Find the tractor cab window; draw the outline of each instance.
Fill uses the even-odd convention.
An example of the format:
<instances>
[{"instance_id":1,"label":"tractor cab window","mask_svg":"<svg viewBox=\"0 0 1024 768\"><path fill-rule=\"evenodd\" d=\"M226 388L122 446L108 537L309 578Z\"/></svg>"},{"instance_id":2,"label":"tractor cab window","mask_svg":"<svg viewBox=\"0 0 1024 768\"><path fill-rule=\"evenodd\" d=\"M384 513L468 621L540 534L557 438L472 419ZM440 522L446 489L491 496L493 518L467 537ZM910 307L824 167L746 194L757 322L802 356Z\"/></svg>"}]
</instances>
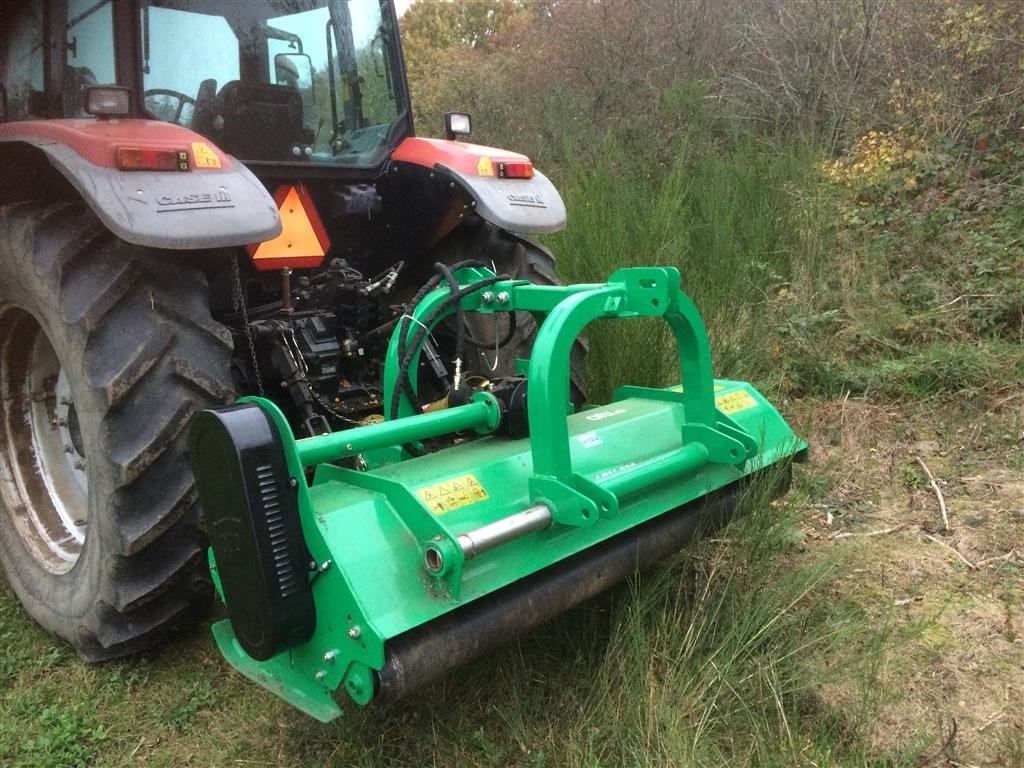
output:
<instances>
[{"instance_id":1,"label":"tractor cab window","mask_svg":"<svg viewBox=\"0 0 1024 768\"><path fill-rule=\"evenodd\" d=\"M63 93L63 113L65 117L85 117L84 104L84 88L95 84L112 84L116 82L114 57L113 20L110 0L67 0L66 45L67 50L62 87Z\"/></svg>"},{"instance_id":2,"label":"tractor cab window","mask_svg":"<svg viewBox=\"0 0 1024 768\"><path fill-rule=\"evenodd\" d=\"M379 164L387 154L389 132L404 110L393 81L395 34L379 3L367 0L146 0L141 9L143 72L146 110L155 118L184 125L207 137L242 160L340 164L369 166Z\"/></svg>"},{"instance_id":3,"label":"tractor cab window","mask_svg":"<svg viewBox=\"0 0 1024 768\"><path fill-rule=\"evenodd\" d=\"M0 18L0 122L45 117L47 108L44 91L43 44L43 5L41 0L34 0L19 7L5 9Z\"/></svg>"}]
</instances>

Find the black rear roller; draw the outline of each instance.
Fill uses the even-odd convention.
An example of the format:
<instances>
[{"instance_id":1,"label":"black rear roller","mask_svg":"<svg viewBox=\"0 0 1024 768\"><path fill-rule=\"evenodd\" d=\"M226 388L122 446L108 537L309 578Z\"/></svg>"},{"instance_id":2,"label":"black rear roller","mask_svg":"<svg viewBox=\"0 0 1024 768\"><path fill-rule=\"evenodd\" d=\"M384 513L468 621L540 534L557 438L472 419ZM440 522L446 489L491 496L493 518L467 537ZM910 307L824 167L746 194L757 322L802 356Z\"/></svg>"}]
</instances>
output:
<instances>
[{"instance_id":1,"label":"black rear roller","mask_svg":"<svg viewBox=\"0 0 1024 768\"><path fill-rule=\"evenodd\" d=\"M386 643L386 662L377 677L379 699L396 700L491 650L518 635L552 619L678 551L699 533L709 533L726 524L741 505L744 491L759 479L772 483L771 496L780 495L788 488L790 474L768 469L648 521L487 596L399 636Z\"/></svg>"}]
</instances>

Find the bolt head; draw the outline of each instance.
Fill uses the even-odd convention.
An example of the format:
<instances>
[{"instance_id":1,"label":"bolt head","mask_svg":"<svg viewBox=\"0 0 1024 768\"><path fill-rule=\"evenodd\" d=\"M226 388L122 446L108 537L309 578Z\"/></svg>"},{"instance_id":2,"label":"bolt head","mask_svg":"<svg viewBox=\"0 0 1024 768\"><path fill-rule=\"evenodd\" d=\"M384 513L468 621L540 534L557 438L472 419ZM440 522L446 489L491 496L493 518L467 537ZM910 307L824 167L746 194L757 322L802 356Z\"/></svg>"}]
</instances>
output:
<instances>
[{"instance_id":1,"label":"bolt head","mask_svg":"<svg viewBox=\"0 0 1024 768\"><path fill-rule=\"evenodd\" d=\"M485 291L481 296L483 303L489 304L493 302L495 297L494 293L490 291Z\"/></svg>"},{"instance_id":2,"label":"bolt head","mask_svg":"<svg viewBox=\"0 0 1024 768\"><path fill-rule=\"evenodd\" d=\"M358 639L361 635L361 629L357 624L348 630L348 635L352 640Z\"/></svg>"},{"instance_id":3,"label":"bolt head","mask_svg":"<svg viewBox=\"0 0 1024 768\"><path fill-rule=\"evenodd\" d=\"M326 678L327 674L325 670L318 670L314 676L318 682L322 681Z\"/></svg>"},{"instance_id":4,"label":"bolt head","mask_svg":"<svg viewBox=\"0 0 1024 768\"><path fill-rule=\"evenodd\" d=\"M330 663L334 662L337 656L337 652L334 650L330 650L325 652L323 656L323 661L326 663Z\"/></svg>"},{"instance_id":5,"label":"bolt head","mask_svg":"<svg viewBox=\"0 0 1024 768\"><path fill-rule=\"evenodd\" d=\"M509 302L510 298L510 294L506 291L502 291L497 294L497 300L499 304L505 304Z\"/></svg>"}]
</instances>

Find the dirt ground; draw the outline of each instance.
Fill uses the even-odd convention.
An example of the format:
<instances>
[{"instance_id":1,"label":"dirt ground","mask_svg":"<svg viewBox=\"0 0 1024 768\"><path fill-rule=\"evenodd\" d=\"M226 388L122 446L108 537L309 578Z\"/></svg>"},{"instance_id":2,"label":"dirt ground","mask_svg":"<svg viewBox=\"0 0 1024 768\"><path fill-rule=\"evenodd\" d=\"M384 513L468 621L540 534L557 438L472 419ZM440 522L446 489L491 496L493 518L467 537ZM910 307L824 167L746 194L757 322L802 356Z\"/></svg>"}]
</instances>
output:
<instances>
[{"instance_id":1,"label":"dirt ground","mask_svg":"<svg viewBox=\"0 0 1024 768\"><path fill-rule=\"evenodd\" d=\"M853 600L890 634L878 679L880 700L870 739L879 754L896 755L929 745L916 766L1024 766L1024 387L1016 386L973 406L945 407L886 405L851 398L799 405L814 448L807 471L809 482L821 485L802 525L806 552L813 557L830 548L846 547L844 566L831 587L837 599ZM822 691L822 697L841 704L849 692L841 684ZM948 529L941 513L940 496L947 509Z\"/></svg>"}]
</instances>

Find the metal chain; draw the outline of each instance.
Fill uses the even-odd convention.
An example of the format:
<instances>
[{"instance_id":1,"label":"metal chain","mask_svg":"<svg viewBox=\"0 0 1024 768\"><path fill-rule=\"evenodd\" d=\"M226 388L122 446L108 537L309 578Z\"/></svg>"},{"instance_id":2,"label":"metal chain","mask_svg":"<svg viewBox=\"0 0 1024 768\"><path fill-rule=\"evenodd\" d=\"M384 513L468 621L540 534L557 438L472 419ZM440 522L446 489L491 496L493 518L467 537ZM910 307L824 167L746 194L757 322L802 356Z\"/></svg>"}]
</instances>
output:
<instances>
[{"instance_id":1,"label":"metal chain","mask_svg":"<svg viewBox=\"0 0 1024 768\"><path fill-rule=\"evenodd\" d=\"M256 381L258 394L264 396L264 389L256 354L254 340L250 326L241 278L237 254L231 256L234 281L232 292L232 300L233 308L236 312L240 311L243 319L244 328Z\"/></svg>"}]
</instances>

